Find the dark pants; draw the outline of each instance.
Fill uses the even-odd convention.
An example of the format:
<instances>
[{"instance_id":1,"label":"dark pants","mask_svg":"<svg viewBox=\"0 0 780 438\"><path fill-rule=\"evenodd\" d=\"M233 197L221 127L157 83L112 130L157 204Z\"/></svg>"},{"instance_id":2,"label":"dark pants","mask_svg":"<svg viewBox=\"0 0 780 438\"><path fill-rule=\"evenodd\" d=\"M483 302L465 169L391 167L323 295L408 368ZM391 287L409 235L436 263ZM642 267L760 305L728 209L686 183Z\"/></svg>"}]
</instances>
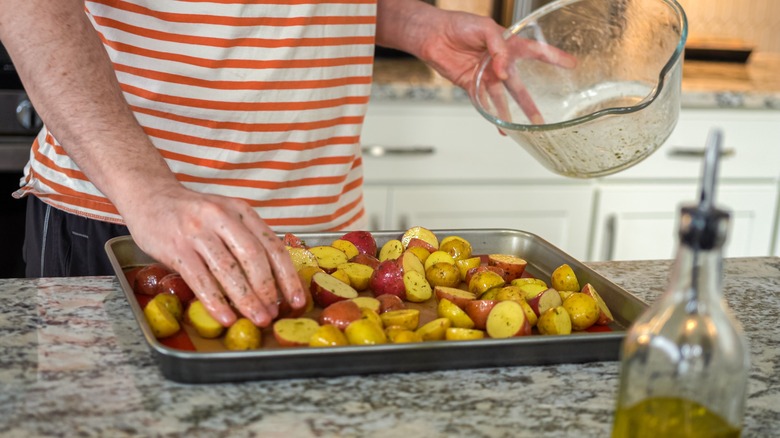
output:
<instances>
[{"instance_id":1,"label":"dark pants","mask_svg":"<svg viewBox=\"0 0 780 438\"><path fill-rule=\"evenodd\" d=\"M110 223L86 218L65 212L42 202L37 197L30 195L28 199L24 247L23 254L26 265L26 277L56 277L110 275L115 274L104 249L105 242L114 237L130 234L127 227Z\"/></svg>"}]
</instances>

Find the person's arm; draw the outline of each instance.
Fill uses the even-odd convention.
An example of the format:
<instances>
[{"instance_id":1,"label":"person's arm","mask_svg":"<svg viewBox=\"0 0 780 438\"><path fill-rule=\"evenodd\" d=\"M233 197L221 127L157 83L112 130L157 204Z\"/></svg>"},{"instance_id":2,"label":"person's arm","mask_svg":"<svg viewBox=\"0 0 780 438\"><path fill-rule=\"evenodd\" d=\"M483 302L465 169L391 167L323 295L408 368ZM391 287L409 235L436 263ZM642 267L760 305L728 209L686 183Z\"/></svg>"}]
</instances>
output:
<instances>
[{"instance_id":1,"label":"person's arm","mask_svg":"<svg viewBox=\"0 0 780 438\"><path fill-rule=\"evenodd\" d=\"M69 155L95 186L110 199L124 219L138 245L151 256L179 272L214 316L224 325L230 325L236 318L222 290L242 313L258 325L266 326L277 313L277 282L285 298L297 309L305 305L302 287L288 254L280 240L246 203L228 198L201 194L187 189L179 183L134 117L122 94L110 61L96 32L85 14L83 0L0 0L0 38L10 55L36 110Z\"/></svg>"}]
</instances>

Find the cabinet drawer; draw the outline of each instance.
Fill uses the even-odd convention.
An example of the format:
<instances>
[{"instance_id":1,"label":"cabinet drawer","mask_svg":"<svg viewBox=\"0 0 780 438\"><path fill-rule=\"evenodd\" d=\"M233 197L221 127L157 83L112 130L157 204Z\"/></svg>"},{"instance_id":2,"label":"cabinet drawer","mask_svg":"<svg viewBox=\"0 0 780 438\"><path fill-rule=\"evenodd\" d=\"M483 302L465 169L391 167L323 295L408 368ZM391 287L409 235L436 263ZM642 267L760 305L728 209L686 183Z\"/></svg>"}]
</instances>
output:
<instances>
[{"instance_id":1,"label":"cabinet drawer","mask_svg":"<svg viewBox=\"0 0 780 438\"><path fill-rule=\"evenodd\" d=\"M556 180L561 182L564 178L552 173L537 162L521 147L508 137L503 136L468 103L408 103L381 102L370 104L363 128L361 140L365 152L363 158L366 183L392 183L413 181L430 182L490 181Z\"/></svg>"},{"instance_id":2,"label":"cabinet drawer","mask_svg":"<svg viewBox=\"0 0 780 438\"><path fill-rule=\"evenodd\" d=\"M663 146L646 160L623 172L604 178L606 181L645 178L698 179L701 171L704 146L708 134L713 127L720 127L723 132L723 153L719 173L722 178L775 179L780 175L780 111L744 110L691 110L687 109L682 111L676 128Z\"/></svg>"}]
</instances>

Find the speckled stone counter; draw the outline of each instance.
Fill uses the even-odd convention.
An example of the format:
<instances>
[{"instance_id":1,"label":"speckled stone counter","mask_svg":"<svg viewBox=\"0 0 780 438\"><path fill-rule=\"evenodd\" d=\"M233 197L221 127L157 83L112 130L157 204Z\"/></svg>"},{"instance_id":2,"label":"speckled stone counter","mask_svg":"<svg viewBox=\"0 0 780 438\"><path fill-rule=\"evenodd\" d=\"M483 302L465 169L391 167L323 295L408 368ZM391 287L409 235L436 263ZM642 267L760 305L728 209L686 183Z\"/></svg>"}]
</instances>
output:
<instances>
[{"instance_id":1,"label":"speckled stone counter","mask_svg":"<svg viewBox=\"0 0 780 438\"><path fill-rule=\"evenodd\" d=\"M56 279L0 280L0 437L72 436L130 436L397 437L606 437L611 427L618 376L618 362L610 362L436 372L271 381L210 385L183 385L164 380L153 361L116 280L110 277ZM780 325L780 258L728 259L725 265L725 294L732 308L737 310L751 344L752 364L744 437L776 437L780 428ZM665 289L670 261L590 263L595 270L650 303Z\"/></svg>"},{"instance_id":2,"label":"speckled stone counter","mask_svg":"<svg viewBox=\"0 0 780 438\"><path fill-rule=\"evenodd\" d=\"M683 108L735 108L780 110L780 53L753 53L746 64L717 62L693 61L685 61L683 65L683 73L681 103ZM465 91L456 87L419 61L412 59L380 59L375 63L372 100L428 100L469 103L469 98Z\"/></svg>"}]
</instances>

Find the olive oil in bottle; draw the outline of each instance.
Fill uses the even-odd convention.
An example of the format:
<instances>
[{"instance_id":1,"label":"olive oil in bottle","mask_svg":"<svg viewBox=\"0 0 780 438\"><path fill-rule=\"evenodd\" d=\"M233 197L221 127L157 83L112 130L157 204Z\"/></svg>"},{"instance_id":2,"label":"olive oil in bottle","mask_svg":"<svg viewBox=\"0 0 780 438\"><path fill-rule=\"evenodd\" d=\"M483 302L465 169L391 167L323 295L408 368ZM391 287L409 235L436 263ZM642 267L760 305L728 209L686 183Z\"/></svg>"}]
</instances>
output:
<instances>
[{"instance_id":1,"label":"olive oil in bottle","mask_svg":"<svg viewBox=\"0 0 780 438\"><path fill-rule=\"evenodd\" d=\"M740 437L746 397L749 366L749 351L743 332L729 310L722 294L722 250L727 234L729 214L713 205L717 163L720 153L721 134L714 130L707 142L699 205L682 207L680 218L679 243L667 290L662 297L632 324L623 343L616 415L612 433L613 438L655 438Z\"/></svg>"}]
</instances>

